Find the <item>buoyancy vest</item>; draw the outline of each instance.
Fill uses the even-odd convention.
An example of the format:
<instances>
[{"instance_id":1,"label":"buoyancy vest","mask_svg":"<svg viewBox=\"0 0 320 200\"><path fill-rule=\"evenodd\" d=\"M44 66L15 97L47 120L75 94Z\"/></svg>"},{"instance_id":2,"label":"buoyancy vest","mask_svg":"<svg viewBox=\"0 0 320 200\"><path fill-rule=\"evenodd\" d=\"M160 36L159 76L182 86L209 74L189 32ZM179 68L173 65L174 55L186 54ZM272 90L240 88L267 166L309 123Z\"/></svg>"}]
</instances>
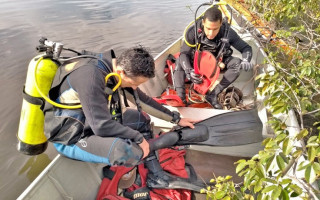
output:
<instances>
[{"instance_id":1,"label":"buoyancy vest","mask_svg":"<svg viewBox=\"0 0 320 200\"><path fill-rule=\"evenodd\" d=\"M68 145L76 143L77 141L85 135L84 131L85 117L82 109L64 109L56 107L48 103L46 103L44 111L45 115L45 122L44 131L46 136L49 141L63 144ZM59 68L56 74L51 88L49 94L50 99L69 105L80 104L80 100L78 96L76 91L71 88L66 95L62 96L59 92L61 86L69 74L73 72L85 64L93 58L79 58L79 59L68 62L63 63ZM107 52L104 54L98 54L91 52L87 51L83 51L81 55L92 55L97 57L98 59L92 61L96 67L100 68L108 73L112 73L111 60L111 53ZM105 92L111 91L110 89Z\"/></svg>"},{"instance_id":2,"label":"buoyancy vest","mask_svg":"<svg viewBox=\"0 0 320 200\"><path fill-rule=\"evenodd\" d=\"M218 34L213 40L209 40L206 36L203 29L202 20L198 20L197 23L197 27L199 27L198 31L197 29L198 35L197 39L200 46L199 50L202 51L206 50L210 52L217 58L218 54L221 52L223 55L223 57L227 57L232 55L233 51L229 43L229 37L228 39L230 26L226 18L224 18L219 32ZM194 52L196 51L196 47L192 49L191 57L191 61L195 60L194 59ZM189 29L189 31L193 31L194 33L194 27ZM219 57L221 56L220 54Z\"/></svg>"},{"instance_id":3,"label":"buoyancy vest","mask_svg":"<svg viewBox=\"0 0 320 200\"><path fill-rule=\"evenodd\" d=\"M129 188L125 189L123 197L118 194L118 187L119 181L122 176L133 169L120 166L118 167L108 167L104 168L105 176L102 181L96 200L102 200L111 197L115 199L119 199L150 200L191 200L191 191L183 189L152 189L147 187L146 182L148 170L145 167L143 163L138 166L138 171L137 176L133 185ZM185 168L186 164L184 158L186 150L170 149L160 149L159 152L159 161L163 169L168 172L174 175L186 178L188 178L188 174Z\"/></svg>"}]
</instances>

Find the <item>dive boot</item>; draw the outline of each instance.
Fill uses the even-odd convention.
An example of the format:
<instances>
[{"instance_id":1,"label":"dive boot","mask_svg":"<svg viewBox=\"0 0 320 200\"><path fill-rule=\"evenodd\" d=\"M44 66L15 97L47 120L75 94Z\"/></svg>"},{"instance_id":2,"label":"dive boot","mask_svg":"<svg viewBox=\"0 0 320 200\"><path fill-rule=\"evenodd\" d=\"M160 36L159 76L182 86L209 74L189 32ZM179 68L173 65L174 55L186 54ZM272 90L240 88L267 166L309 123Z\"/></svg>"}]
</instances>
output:
<instances>
[{"instance_id":1,"label":"dive boot","mask_svg":"<svg viewBox=\"0 0 320 200\"><path fill-rule=\"evenodd\" d=\"M175 64L176 66L174 70L173 77L173 85L177 94L185 105L187 105L186 97L185 84L185 72L181 65L180 64L180 59L177 59Z\"/></svg>"},{"instance_id":2,"label":"dive boot","mask_svg":"<svg viewBox=\"0 0 320 200\"><path fill-rule=\"evenodd\" d=\"M186 189L194 191L200 192L201 189L206 187L205 183L197 180L196 176L188 178L182 178L168 173L163 170L158 160L155 155L155 151L152 151L145 159L145 163L144 163L149 172L148 173L146 183L149 188L164 189Z\"/></svg>"},{"instance_id":3,"label":"dive boot","mask_svg":"<svg viewBox=\"0 0 320 200\"><path fill-rule=\"evenodd\" d=\"M172 147L176 145L182 145L197 141L199 142L207 140L209 136L207 127L203 125L195 125L194 129L183 129L166 133L154 139L151 139L151 133L144 133L145 138L149 139L150 151L149 155L144 159L144 163L149 172L147 176L147 186L151 188L174 189L187 189L195 191L200 192L201 189L206 187L204 182L197 181L196 175L188 179L175 176L168 173L163 170L156 156L155 151L159 149ZM195 174L194 172L189 174Z\"/></svg>"},{"instance_id":4,"label":"dive boot","mask_svg":"<svg viewBox=\"0 0 320 200\"><path fill-rule=\"evenodd\" d=\"M187 106L186 95L185 88L183 87L184 88L180 87L177 87L176 90L177 94L180 98L185 106L186 104Z\"/></svg>"},{"instance_id":5,"label":"dive boot","mask_svg":"<svg viewBox=\"0 0 320 200\"><path fill-rule=\"evenodd\" d=\"M215 89L214 87L214 90L210 93L205 96L206 101L213 107L216 109L221 109L223 108L221 104L220 104L218 100L218 96L222 91L223 90L221 86L219 85L217 85Z\"/></svg>"}]
</instances>

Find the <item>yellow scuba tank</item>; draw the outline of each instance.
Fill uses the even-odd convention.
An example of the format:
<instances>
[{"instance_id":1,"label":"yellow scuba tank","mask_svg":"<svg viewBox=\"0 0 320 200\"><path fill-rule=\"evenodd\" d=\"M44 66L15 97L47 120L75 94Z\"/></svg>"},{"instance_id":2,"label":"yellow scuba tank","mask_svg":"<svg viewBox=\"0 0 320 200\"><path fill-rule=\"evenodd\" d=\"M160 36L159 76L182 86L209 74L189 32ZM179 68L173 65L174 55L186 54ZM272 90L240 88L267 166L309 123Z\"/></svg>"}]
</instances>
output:
<instances>
[{"instance_id":1,"label":"yellow scuba tank","mask_svg":"<svg viewBox=\"0 0 320 200\"><path fill-rule=\"evenodd\" d=\"M29 64L28 69L25 86L23 93L23 99L19 127L17 136L18 140L18 145L17 147L18 151L27 155L37 155L42 153L46 150L48 143L44 133L44 123L45 119L43 110L46 101L56 107L68 109L77 109L82 107L81 104L77 105L70 105L60 104L48 98L48 94L51 88L54 77L60 64L59 59L60 54L63 48L63 44L49 41L45 38L40 38L40 45L36 48L40 52L45 52L45 53L37 56L32 59ZM121 79L118 73L109 73L106 77L106 84L111 75L118 77L118 83L112 90L113 93L121 84ZM94 58L99 59L95 56L91 55L84 55L72 50L80 55L69 59L82 58ZM111 99L111 93L108 98ZM69 60L67 58L63 61Z\"/></svg>"},{"instance_id":2,"label":"yellow scuba tank","mask_svg":"<svg viewBox=\"0 0 320 200\"><path fill-rule=\"evenodd\" d=\"M58 67L57 63L55 63L51 58L42 59L38 62L42 55L39 55L32 59L29 64L28 69L26 81L24 91L24 96L23 100L18 133L18 151L28 155L37 155L42 153L46 150L47 146L47 139L44 134L44 116L43 109L45 101L41 97L36 87L35 78L37 79L37 83L40 90L46 95L47 95L51 87L52 82Z\"/></svg>"},{"instance_id":3,"label":"yellow scuba tank","mask_svg":"<svg viewBox=\"0 0 320 200\"><path fill-rule=\"evenodd\" d=\"M40 52L46 52L33 58L30 62L28 68L25 86L23 92L23 99L19 127L17 136L18 140L17 150L28 155L37 155L43 153L47 147L47 139L44 134L44 114L43 112L45 101L42 97L47 96L52 84L54 77L59 66L54 60L58 59L63 48L63 44L49 41L43 37L39 40L40 44L36 49Z\"/></svg>"}]
</instances>

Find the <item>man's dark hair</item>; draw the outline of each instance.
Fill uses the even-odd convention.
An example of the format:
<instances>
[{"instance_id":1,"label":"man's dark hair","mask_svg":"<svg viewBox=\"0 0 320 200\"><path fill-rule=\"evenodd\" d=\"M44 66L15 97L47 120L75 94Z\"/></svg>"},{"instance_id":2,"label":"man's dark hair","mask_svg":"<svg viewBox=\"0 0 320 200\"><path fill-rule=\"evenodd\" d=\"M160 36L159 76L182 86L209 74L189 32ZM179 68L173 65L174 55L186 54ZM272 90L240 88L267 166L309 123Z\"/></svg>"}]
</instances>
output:
<instances>
[{"instance_id":1,"label":"man's dark hair","mask_svg":"<svg viewBox=\"0 0 320 200\"><path fill-rule=\"evenodd\" d=\"M222 12L217 8L219 7L214 6L212 7L211 7L205 11L203 18L204 20L208 20L212 22L222 21Z\"/></svg>"},{"instance_id":2,"label":"man's dark hair","mask_svg":"<svg viewBox=\"0 0 320 200\"><path fill-rule=\"evenodd\" d=\"M128 77L135 77L140 76L149 78L153 78L155 75L155 68L154 59L146 49L140 46L141 47L136 47L125 50L117 59L117 65L121 66Z\"/></svg>"}]
</instances>

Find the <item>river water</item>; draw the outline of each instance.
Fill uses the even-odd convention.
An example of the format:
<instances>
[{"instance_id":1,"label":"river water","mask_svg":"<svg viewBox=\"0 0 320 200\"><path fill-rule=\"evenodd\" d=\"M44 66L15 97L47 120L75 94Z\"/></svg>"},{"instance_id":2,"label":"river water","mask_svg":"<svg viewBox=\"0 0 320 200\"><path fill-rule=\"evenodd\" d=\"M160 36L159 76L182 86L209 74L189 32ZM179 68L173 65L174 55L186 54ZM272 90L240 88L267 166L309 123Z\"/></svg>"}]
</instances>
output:
<instances>
[{"instance_id":1,"label":"river water","mask_svg":"<svg viewBox=\"0 0 320 200\"><path fill-rule=\"evenodd\" d=\"M0 58L1 62L0 71L0 95L1 99L0 110L0 198L5 200L16 199L23 190L27 187L55 156L56 152L50 144L45 153L37 156L29 156L23 155L16 150L17 141L16 136L18 129L22 99L22 88L25 81L28 63L37 53L35 49L41 36L45 36L50 40L63 43L65 47L80 50L84 49L99 52L112 48L118 53L128 47L140 45L147 47L154 56L161 52L164 48L181 36L188 23L193 19L195 9L204 1L194 0L175 1L171 0L132 0L128 1L122 0L57 0L53 1L45 0L0 0Z\"/></svg>"}]
</instances>

